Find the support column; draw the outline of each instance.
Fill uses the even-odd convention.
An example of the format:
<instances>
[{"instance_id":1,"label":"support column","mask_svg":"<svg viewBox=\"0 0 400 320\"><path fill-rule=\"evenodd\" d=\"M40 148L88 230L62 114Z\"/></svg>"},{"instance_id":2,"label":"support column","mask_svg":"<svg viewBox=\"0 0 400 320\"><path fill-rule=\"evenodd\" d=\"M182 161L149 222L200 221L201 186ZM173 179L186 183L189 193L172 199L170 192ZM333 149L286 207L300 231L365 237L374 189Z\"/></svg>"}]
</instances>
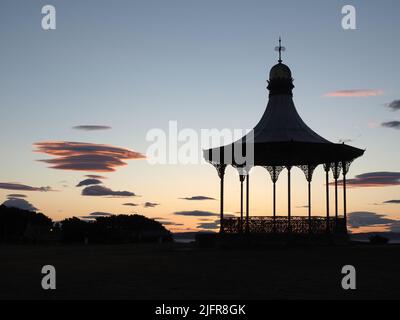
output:
<instances>
[{"instance_id":1,"label":"support column","mask_svg":"<svg viewBox=\"0 0 400 320\"><path fill-rule=\"evenodd\" d=\"M352 162L353 161L342 161L343 177L343 213L344 215L345 229L347 233L347 194L346 187L347 179L347 175L349 171L350 166Z\"/></svg>"},{"instance_id":2,"label":"support column","mask_svg":"<svg viewBox=\"0 0 400 320\"><path fill-rule=\"evenodd\" d=\"M226 165L224 164L215 164L214 166L216 167L220 180L220 232L221 234L224 233L224 178L226 167Z\"/></svg>"},{"instance_id":3,"label":"support column","mask_svg":"<svg viewBox=\"0 0 400 320\"><path fill-rule=\"evenodd\" d=\"M311 213L311 181L308 181L308 221L309 233L313 232L312 231Z\"/></svg>"},{"instance_id":4,"label":"support column","mask_svg":"<svg viewBox=\"0 0 400 320\"><path fill-rule=\"evenodd\" d=\"M250 213L249 210L249 173L248 171L246 178L246 233L248 234L250 233L249 218Z\"/></svg>"},{"instance_id":5,"label":"support column","mask_svg":"<svg viewBox=\"0 0 400 320\"><path fill-rule=\"evenodd\" d=\"M330 163L328 163L324 165L324 167L326 174L326 232L329 233L330 231L330 215L329 196L329 177Z\"/></svg>"},{"instance_id":6,"label":"support column","mask_svg":"<svg viewBox=\"0 0 400 320\"><path fill-rule=\"evenodd\" d=\"M318 166L314 165L302 165L298 167L305 173L306 179L308 183L308 225L309 233L313 232L312 231L312 216L311 218L312 213L311 188L311 184L314 170Z\"/></svg>"},{"instance_id":7,"label":"support column","mask_svg":"<svg viewBox=\"0 0 400 320\"><path fill-rule=\"evenodd\" d=\"M277 231L276 230L276 182L273 182L273 232Z\"/></svg>"},{"instance_id":8,"label":"support column","mask_svg":"<svg viewBox=\"0 0 400 320\"><path fill-rule=\"evenodd\" d=\"M276 232L276 183L278 180L280 174L284 168L285 167L279 166L265 166L264 168L268 171L271 177L271 179L273 183L273 232Z\"/></svg>"},{"instance_id":9,"label":"support column","mask_svg":"<svg viewBox=\"0 0 400 320\"><path fill-rule=\"evenodd\" d=\"M240 186L241 192L240 190L241 195L240 206L240 219L239 232L242 233L243 233L243 219L244 215L243 214L244 210L243 206L244 202L243 195L244 197L243 183L246 177L246 176L242 174L241 173L239 177L240 179Z\"/></svg>"},{"instance_id":10,"label":"support column","mask_svg":"<svg viewBox=\"0 0 400 320\"><path fill-rule=\"evenodd\" d=\"M335 182L335 225L337 225L338 221L338 210L339 212L338 205L338 179L339 179L342 168L342 163L340 162L334 162L331 167L332 169L333 175Z\"/></svg>"},{"instance_id":11,"label":"support column","mask_svg":"<svg viewBox=\"0 0 400 320\"><path fill-rule=\"evenodd\" d=\"M288 176L288 232L291 233L291 168L292 168L291 166L287 166Z\"/></svg>"}]
</instances>

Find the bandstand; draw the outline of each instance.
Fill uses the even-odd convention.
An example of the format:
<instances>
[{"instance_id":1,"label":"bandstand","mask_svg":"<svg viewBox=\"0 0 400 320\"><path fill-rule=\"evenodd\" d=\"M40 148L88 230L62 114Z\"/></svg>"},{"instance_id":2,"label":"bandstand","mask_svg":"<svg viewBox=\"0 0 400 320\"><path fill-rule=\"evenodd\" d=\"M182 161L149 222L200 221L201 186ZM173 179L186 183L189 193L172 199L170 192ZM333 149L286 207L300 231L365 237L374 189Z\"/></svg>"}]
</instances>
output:
<instances>
[{"instance_id":1,"label":"bandstand","mask_svg":"<svg viewBox=\"0 0 400 320\"><path fill-rule=\"evenodd\" d=\"M281 52L283 48L279 39L279 61L270 71L268 84L269 96L269 101L263 116L253 130L239 140L231 144L203 151L205 159L214 166L217 170L220 181L220 234L300 234L304 235L313 234L347 234L346 176L353 161L364 154L363 150L341 143L333 143L323 138L306 125L297 112L293 100L293 80L290 68L282 63ZM251 216L249 200L251 169L256 166L264 167L268 172L272 181L272 215L259 217ZM224 217L224 182L225 170L229 164L238 170L240 189L240 218ZM293 216L291 198L291 171L293 167L298 167L304 172L308 185L308 216ZM312 210L312 181L314 171L319 165L323 166L325 174L326 212L325 216L314 216ZM276 184L281 174L286 169L288 186L287 203L287 216L276 216ZM335 207L334 213L330 212L329 190L330 184L330 172L334 181L335 195L334 199ZM343 200L343 213L339 215L338 182L342 175ZM238 162L237 154L241 155ZM245 198L244 204L244 191L246 191ZM320 121L325 121L322 116Z\"/></svg>"}]
</instances>

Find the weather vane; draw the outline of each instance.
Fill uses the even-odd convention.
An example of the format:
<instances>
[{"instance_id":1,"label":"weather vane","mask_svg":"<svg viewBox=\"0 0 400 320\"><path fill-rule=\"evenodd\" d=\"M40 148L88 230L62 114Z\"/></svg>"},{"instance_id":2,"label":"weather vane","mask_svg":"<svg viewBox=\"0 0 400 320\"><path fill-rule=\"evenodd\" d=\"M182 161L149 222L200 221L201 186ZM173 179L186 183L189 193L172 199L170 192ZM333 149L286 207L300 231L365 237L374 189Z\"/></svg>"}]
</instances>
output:
<instances>
[{"instance_id":1,"label":"weather vane","mask_svg":"<svg viewBox=\"0 0 400 320\"><path fill-rule=\"evenodd\" d=\"M281 53L287 49L281 45L281 37L279 37L279 46L275 47L275 51L278 51L279 53L279 58L278 62L281 63L282 63Z\"/></svg>"}]
</instances>

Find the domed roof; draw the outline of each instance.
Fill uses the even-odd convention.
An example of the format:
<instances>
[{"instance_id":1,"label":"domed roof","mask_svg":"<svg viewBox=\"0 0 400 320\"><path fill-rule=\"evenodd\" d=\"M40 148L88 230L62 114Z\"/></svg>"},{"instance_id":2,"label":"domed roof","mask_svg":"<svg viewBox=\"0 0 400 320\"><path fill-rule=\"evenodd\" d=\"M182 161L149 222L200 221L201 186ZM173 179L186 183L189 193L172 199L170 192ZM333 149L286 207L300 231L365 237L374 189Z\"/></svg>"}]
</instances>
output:
<instances>
[{"instance_id":1,"label":"domed roof","mask_svg":"<svg viewBox=\"0 0 400 320\"><path fill-rule=\"evenodd\" d=\"M290 68L286 65L280 62L271 68L270 73L270 80L275 79L287 79L291 80L292 78L292 76Z\"/></svg>"}]
</instances>

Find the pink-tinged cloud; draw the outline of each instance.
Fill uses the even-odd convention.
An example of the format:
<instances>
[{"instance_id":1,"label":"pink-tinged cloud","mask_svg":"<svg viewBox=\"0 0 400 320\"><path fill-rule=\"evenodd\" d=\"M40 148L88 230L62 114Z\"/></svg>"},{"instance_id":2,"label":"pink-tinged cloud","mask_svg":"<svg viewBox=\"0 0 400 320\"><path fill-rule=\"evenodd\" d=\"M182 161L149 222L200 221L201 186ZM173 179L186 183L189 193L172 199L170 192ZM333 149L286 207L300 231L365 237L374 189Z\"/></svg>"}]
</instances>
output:
<instances>
[{"instance_id":1,"label":"pink-tinged cloud","mask_svg":"<svg viewBox=\"0 0 400 320\"><path fill-rule=\"evenodd\" d=\"M355 90L342 90L331 92L325 94L324 97L370 97L382 95L384 94L384 91L379 89L359 89Z\"/></svg>"},{"instance_id":2,"label":"pink-tinged cloud","mask_svg":"<svg viewBox=\"0 0 400 320\"><path fill-rule=\"evenodd\" d=\"M142 159L146 158L143 154L124 148L101 144L59 141L49 141L45 142L40 142L33 144L36 147L35 152L42 153L56 157L52 159L37 160L51 165L50 168L64 170L84 171L103 172L113 172L118 167L127 165L126 160L138 159Z\"/></svg>"},{"instance_id":3,"label":"pink-tinged cloud","mask_svg":"<svg viewBox=\"0 0 400 320\"><path fill-rule=\"evenodd\" d=\"M364 187L383 187L400 186L400 172L371 172L358 175L355 178L346 180L346 186L355 188ZM343 180L339 180L338 182L340 186L343 184ZM334 185L334 183L330 183L330 185Z\"/></svg>"}]
</instances>

